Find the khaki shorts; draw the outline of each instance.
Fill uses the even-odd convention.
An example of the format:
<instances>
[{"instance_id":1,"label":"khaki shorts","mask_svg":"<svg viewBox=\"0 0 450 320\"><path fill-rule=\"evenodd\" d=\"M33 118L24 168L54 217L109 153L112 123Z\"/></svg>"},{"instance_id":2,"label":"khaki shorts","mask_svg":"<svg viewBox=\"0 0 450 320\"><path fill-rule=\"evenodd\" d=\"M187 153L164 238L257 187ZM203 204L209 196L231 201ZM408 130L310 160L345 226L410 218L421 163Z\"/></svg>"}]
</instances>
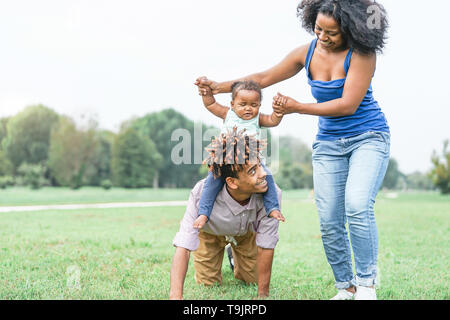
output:
<instances>
[{"instance_id":1,"label":"khaki shorts","mask_svg":"<svg viewBox=\"0 0 450 320\"><path fill-rule=\"evenodd\" d=\"M221 271L225 246L229 243L225 240L225 236L216 236L200 231L199 235L200 243L198 249L193 252L194 257L195 281L200 284L209 285L216 283L222 284L222 275ZM248 283L257 283L257 267L256 263L257 257L256 233L250 231L242 236L235 236L237 246L231 243L234 261L234 277Z\"/></svg>"}]
</instances>

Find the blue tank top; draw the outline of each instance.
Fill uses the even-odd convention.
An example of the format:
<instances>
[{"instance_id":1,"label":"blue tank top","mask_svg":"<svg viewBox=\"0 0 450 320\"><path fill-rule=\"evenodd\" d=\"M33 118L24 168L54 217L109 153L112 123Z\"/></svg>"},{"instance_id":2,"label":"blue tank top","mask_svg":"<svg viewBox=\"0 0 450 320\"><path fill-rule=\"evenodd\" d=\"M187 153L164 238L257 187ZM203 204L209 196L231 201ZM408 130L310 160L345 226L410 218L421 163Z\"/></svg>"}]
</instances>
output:
<instances>
[{"instance_id":1,"label":"blue tank top","mask_svg":"<svg viewBox=\"0 0 450 320\"><path fill-rule=\"evenodd\" d=\"M352 115L336 117L324 116L320 116L318 125L319 129L316 139L330 141L355 136L370 131L376 131L389 132L389 128L386 119L377 102L372 95L372 85L370 84L367 92L356 112ZM320 103L336 99L341 98L343 91L346 78L327 81L312 80L309 70L310 63L316 47L317 38L312 41L307 54L305 62L305 67L309 83L313 97ZM351 48L347 55L344 63L345 73L346 77L349 68L352 52Z\"/></svg>"}]
</instances>

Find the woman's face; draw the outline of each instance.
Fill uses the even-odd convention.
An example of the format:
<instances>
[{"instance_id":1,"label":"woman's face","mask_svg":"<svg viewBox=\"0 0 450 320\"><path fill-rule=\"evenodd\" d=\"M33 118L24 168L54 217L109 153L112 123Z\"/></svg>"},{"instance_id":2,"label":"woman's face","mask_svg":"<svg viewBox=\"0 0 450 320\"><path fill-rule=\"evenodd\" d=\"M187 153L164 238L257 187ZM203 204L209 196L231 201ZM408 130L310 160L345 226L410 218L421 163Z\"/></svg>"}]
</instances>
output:
<instances>
[{"instance_id":1,"label":"woman's face","mask_svg":"<svg viewBox=\"0 0 450 320\"><path fill-rule=\"evenodd\" d=\"M344 44L344 38L339 25L333 17L319 13L317 17L314 31L318 39L319 45L324 49L332 51L340 49Z\"/></svg>"}]
</instances>

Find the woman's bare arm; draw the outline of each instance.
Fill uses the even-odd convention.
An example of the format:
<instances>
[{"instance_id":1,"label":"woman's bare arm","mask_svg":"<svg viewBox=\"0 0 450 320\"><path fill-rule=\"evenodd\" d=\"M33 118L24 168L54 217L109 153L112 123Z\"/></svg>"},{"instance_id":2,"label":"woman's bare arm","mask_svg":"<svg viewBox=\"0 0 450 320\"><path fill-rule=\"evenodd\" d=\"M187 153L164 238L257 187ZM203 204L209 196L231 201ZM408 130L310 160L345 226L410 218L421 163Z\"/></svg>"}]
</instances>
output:
<instances>
[{"instance_id":1,"label":"woman's bare arm","mask_svg":"<svg viewBox=\"0 0 450 320\"><path fill-rule=\"evenodd\" d=\"M289 97L284 96L280 94L274 98L274 108L275 112L284 114L295 113L323 116L345 116L354 114L358 108L367 92L371 82L376 66L376 54L365 56L354 53L352 59L344 87L342 97L322 103L301 103ZM287 99L286 103L278 103L277 100L283 97Z\"/></svg>"},{"instance_id":2,"label":"woman's bare arm","mask_svg":"<svg viewBox=\"0 0 450 320\"><path fill-rule=\"evenodd\" d=\"M232 81L218 82L213 81L204 77L200 77L196 80L195 84L201 88L207 86L209 86L212 90L213 94L231 92L231 86L234 82L242 80L251 80L256 82L263 88L267 87L274 84L290 78L302 70L305 62L306 56L309 46L309 44L298 47L290 52L281 62L271 68L261 72L252 74ZM203 91L199 90L200 94Z\"/></svg>"}]
</instances>

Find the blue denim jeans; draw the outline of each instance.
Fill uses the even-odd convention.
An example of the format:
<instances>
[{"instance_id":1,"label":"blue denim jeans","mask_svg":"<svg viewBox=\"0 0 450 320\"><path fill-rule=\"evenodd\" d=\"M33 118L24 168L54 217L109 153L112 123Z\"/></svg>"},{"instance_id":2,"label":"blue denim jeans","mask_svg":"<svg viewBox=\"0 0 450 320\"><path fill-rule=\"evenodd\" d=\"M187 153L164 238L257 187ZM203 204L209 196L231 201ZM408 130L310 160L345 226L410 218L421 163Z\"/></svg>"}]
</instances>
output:
<instances>
[{"instance_id":1,"label":"blue denim jeans","mask_svg":"<svg viewBox=\"0 0 450 320\"><path fill-rule=\"evenodd\" d=\"M375 198L382 183L388 166L390 150L390 134L383 132L374 132L370 131L357 136L330 141L314 141L313 146L313 170L315 198L320 221L320 227L325 254L334 274L336 288L344 289L354 285L365 286L373 286L376 282L377 270L378 236L374 213ZM353 276L352 259L348 234L350 235L351 245L354 254L356 277ZM348 221L348 233L346 227Z\"/></svg>"},{"instance_id":2,"label":"blue denim jeans","mask_svg":"<svg viewBox=\"0 0 450 320\"><path fill-rule=\"evenodd\" d=\"M219 177L216 179L214 179L213 175L210 171L204 183L199 206L199 215L205 215L209 218L213 208L215 200L218 194L223 187L225 183L223 179ZM273 210L280 210L275 184L273 177L269 169L263 164L262 165L267 174L266 178L268 189L263 195L263 198L265 209L268 216Z\"/></svg>"}]
</instances>

